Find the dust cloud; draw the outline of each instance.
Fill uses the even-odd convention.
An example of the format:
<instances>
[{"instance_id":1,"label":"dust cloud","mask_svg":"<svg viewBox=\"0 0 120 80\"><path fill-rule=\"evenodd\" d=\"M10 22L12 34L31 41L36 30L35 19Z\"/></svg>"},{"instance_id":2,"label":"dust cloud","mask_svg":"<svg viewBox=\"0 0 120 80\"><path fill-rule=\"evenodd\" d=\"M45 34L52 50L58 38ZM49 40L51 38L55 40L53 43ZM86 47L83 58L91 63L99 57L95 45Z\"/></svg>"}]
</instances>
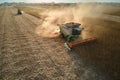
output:
<instances>
[{"instance_id":1,"label":"dust cloud","mask_svg":"<svg viewBox=\"0 0 120 80\"><path fill-rule=\"evenodd\" d=\"M83 21L82 21L85 17L90 16L92 15L93 17L93 13L97 12L95 10L95 8L99 9L99 11L100 11L102 7L101 6L97 6L94 4L75 4L77 5L63 6L62 5L59 7L54 9L54 7L55 6L51 6L53 7L53 9L52 9L48 7L48 9L40 13L41 14L44 16L46 16L43 20L41 25L37 27L36 32L37 34L43 37L47 37L52 38L59 36L60 32L59 34L59 26L56 25L58 24L62 24L70 22L77 22L83 24Z\"/></svg>"}]
</instances>

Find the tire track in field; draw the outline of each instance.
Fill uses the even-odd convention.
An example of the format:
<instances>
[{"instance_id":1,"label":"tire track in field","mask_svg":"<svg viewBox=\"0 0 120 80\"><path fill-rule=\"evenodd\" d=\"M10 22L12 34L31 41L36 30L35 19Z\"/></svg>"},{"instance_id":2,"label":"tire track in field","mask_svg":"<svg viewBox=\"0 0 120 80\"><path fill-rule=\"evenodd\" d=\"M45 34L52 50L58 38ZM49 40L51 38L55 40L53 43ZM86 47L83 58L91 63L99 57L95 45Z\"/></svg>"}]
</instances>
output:
<instances>
[{"instance_id":1,"label":"tire track in field","mask_svg":"<svg viewBox=\"0 0 120 80\"><path fill-rule=\"evenodd\" d=\"M62 68L59 68L59 70L58 70L59 73L59 70L60 70L60 73L62 71L62 73L61 74L64 75L64 73L70 73L70 72L67 72L67 71L69 68L73 66L71 66L71 63L70 63L71 61L69 61L70 58L69 57L67 61L65 56L68 56L68 54L66 54L67 52L64 52L64 50L63 50L63 46L57 46L57 45L61 45L61 43L58 42L57 40L56 42L54 43L54 40L46 40L46 42L43 42L45 44L41 46L44 46L45 50L47 50L49 54L50 53L51 55L47 54L50 57L50 59L52 59L52 61L55 61L55 64L58 66ZM69 65L70 67L68 68L68 69L67 68L65 68L65 66L63 66L64 65L64 63L67 63L67 65ZM69 74L69 76L66 74L67 75L67 78L66 79L68 79L68 78L70 75L74 75L74 73L73 74ZM82 62L79 61L79 58L78 61L76 61L78 65L78 62L80 62L79 64L81 64ZM74 61L78 59L73 59L72 64L74 64ZM28 23L27 20L22 22L24 22ZM75 79L73 77L69 77ZM33 32L33 35L35 32ZM59 58L59 56L62 56ZM30 24L32 25L31 23L29 23ZM38 40L40 40L39 38ZM55 53L53 53L54 51ZM76 58L75 56L74 58ZM51 48L50 48L51 45ZM57 61L57 64L56 64ZM63 71L66 71L66 72ZM76 76L79 77L79 76ZM59 51L57 52L57 51ZM60 52L62 52L60 53ZM61 53L63 53L61 54ZM63 65L61 66L61 65ZM25 20L25 19L24 19ZM29 21L30 22L30 21ZM30 26L30 25L29 25ZM32 35L32 34L31 34ZM37 37L36 37L37 38ZM56 52L55 51L56 51ZM66 54L66 55L65 54ZM57 57L56 56L57 56ZM55 57L56 57L56 58ZM65 61L66 61L66 62ZM67 62L68 61L68 62ZM54 63L54 62L53 62ZM60 69L61 69L61 70ZM89 71L88 71L89 72Z\"/></svg>"},{"instance_id":2,"label":"tire track in field","mask_svg":"<svg viewBox=\"0 0 120 80\"><path fill-rule=\"evenodd\" d=\"M37 40L37 37L35 37L35 34L32 32L31 31L24 31L27 32L26 34L28 34L29 36L31 36L31 39L36 39L35 42L29 42L32 43L32 45L37 44L40 42ZM47 58L50 59L48 61L52 61L52 62L49 62L52 63L52 65L49 65L49 68L50 66L55 66L55 64L53 64L54 62L52 61L52 59L49 57L49 55L47 54L48 55L44 54L45 56L47 56ZM38 50L42 48L42 46L41 45L38 45L38 48L39 48ZM25 22L28 23L29 22L23 21L23 23L22 24L25 24ZM30 30L30 28L25 30ZM44 52L46 51L43 48ZM27 25L24 26L24 25L23 26L25 27L25 26L27 26ZM37 46L37 45L34 45ZM29 38L30 39L30 37ZM36 42L38 42L36 43ZM33 44L33 43L35 43ZM40 48L39 47L40 46ZM43 53L42 54L43 55ZM43 62L41 61L41 62ZM21 21L21 20L20 20ZM29 21L30 22L30 21ZM20 23L21 24L21 23ZM30 23L29 23L30 24ZM32 24L31 25L32 25ZM29 25L30 26L30 25ZM29 34L28 34L29 33ZM40 40L40 39L39 40ZM37 41L36 40L37 40ZM44 44L44 43L43 43Z\"/></svg>"},{"instance_id":3,"label":"tire track in field","mask_svg":"<svg viewBox=\"0 0 120 80\"><path fill-rule=\"evenodd\" d=\"M4 44L5 40L4 42L5 38L4 40L5 36L5 23L3 23L6 11L7 10L2 7L1 9L0 16L0 79L3 79L2 69L4 68L2 68L4 56L5 50ZM4 10L3 11L3 9L4 9Z\"/></svg>"}]
</instances>

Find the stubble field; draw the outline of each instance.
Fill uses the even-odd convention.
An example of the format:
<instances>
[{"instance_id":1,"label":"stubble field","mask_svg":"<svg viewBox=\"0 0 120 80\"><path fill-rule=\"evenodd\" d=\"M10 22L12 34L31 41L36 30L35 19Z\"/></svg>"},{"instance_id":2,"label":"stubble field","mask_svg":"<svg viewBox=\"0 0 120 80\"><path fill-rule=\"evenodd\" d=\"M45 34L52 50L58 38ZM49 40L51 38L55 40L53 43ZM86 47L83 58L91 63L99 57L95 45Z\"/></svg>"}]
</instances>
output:
<instances>
[{"instance_id":1,"label":"stubble field","mask_svg":"<svg viewBox=\"0 0 120 80\"><path fill-rule=\"evenodd\" d=\"M112 80L116 79L116 80L120 79L120 53L119 55L120 49L120 13L119 15L120 10L120 6L113 4L73 4L67 5L69 4L50 5L41 5L33 6L29 5L19 6L1 6L0 9L0 50L1 48L0 57L0 67L1 65L0 76L1 80L38 80L105 80L110 78ZM59 35L59 28L57 24L67 23L65 22L80 22L85 29L82 33L82 37L88 38L89 37L97 37L97 42L83 45L73 48L72 52L67 51L64 45L64 41ZM17 11L17 8L21 9L24 13L21 15L16 15Z\"/></svg>"}]
</instances>

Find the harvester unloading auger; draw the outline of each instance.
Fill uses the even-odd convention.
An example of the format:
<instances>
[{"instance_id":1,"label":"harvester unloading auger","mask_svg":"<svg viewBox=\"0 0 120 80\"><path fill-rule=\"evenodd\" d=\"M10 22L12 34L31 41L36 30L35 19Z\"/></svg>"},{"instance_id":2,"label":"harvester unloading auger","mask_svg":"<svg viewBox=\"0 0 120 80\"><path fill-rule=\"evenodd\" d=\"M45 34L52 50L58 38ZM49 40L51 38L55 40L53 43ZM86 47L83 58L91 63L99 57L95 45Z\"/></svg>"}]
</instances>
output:
<instances>
[{"instance_id":1,"label":"harvester unloading auger","mask_svg":"<svg viewBox=\"0 0 120 80\"><path fill-rule=\"evenodd\" d=\"M65 47L69 50L73 49L72 48L81 44L83 44L91 42L96 41L96 38L95 37L86 39L82 39L81 34L81 32L85 29L80 26L82 24L71 22L69 23L59 25L61 36L66 40L65 45Z\"/></svg>"}]
</instances>

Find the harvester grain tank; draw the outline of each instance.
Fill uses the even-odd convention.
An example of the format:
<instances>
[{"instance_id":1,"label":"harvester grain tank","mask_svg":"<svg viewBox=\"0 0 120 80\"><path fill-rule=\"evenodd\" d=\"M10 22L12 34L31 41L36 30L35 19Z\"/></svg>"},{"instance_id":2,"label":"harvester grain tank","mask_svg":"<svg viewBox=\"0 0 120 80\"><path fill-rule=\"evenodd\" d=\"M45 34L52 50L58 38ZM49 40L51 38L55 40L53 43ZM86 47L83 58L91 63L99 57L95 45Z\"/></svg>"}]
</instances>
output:
<instances>
[{"instance_id":1,"label":"harvester grain tank","mask_svg":"<svg viewBox=\"0 0 120 80\"><path fill-rule=\"evenodd\" d=\"M81 44L90 43L88 42L96 41L96 38L92 38L84 39L81 37L81 32L85 29L81 27L81 24L72 22L68 23L67 23L59 25L61 36L66 40L65 45L65 47L69 50L73 49L72 48Z\"/></svg>"}]
</instances>

